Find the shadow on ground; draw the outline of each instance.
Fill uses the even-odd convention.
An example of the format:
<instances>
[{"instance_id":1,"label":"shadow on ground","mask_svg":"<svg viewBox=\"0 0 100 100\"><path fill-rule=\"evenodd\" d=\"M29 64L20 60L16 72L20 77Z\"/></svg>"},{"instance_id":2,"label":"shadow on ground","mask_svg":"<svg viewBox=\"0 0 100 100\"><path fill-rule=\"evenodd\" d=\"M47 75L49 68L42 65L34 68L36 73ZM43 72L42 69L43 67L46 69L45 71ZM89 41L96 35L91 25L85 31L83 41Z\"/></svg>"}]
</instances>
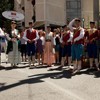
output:
<instances>
[{"instance_id":1,"label":"shadow on ground","mask_svg":"<svg viewBox=\"0 0 100 100\"><path fill-rule=\"evenodd\" d=\"M21 80L16 83L15 83L8 85L4 85L1 87L0 88L0 92L13 88L19 86L26 84L34 84L44 82L42 79L49 78L55 79L59 79L64 78L71 79L72 75L71 70L64 70L62 71L56 72L52 72L39 74L28 76L28 79ZM92 74L91 73L90 74L91 70L84 70L86 71L81 71L81 72L77 74L81 75L81 74L95 75L96 77L100 77L100 72L95 72L95 74L93 70Z\"/></svg>"},{"instance_id":2,"label":"shadow on ground","mask_svg":"<svg viewBox=\"0 0 100 100\"><path fill-rule=\"evenodd\" d=\"M66 71L60 72L50 73L46 73L34 75L28 77L29 79L22 80L16 83L15 83L8 85L0 87L0 92L13 88L19 86L26 84L32 84L44 82L42 79L52 77L50 78L57 76L61 76L58 78L71 78L71 73L70 72L65 70Z\"/></svg>"}]
</instances>

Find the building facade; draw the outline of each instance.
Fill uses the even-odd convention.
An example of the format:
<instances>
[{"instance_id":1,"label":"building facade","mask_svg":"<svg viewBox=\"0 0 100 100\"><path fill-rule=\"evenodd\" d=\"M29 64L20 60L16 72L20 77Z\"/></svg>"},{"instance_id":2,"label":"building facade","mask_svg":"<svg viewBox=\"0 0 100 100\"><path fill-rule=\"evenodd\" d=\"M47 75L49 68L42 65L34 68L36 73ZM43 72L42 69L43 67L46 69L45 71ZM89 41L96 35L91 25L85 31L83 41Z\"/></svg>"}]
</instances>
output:
<instances>
[{"instance_id":1,"label":"building facade","mask_svg":"<svg viewBox=\"0 0 100 100\"><path fill-rule=\"evenodd\" d=\"M38 26L44 25L46 26L50 24L52 25L56 25L61 26L67 23L72 20L72 19L77 17L81 19L82 21L82 25L85 27L89 27L89 22L92 21L96 21L96 23L98 23L100 18L99 17L100 8L99 5L100 7L99 3L100 5L100 0L15 0L15 10L16 10L23 13L25 16L25 18L23 22L25 22L25 26L28 27L28 22L33 20L35 23L35 27L40 27Z\"/></svg>"}]
</instances>

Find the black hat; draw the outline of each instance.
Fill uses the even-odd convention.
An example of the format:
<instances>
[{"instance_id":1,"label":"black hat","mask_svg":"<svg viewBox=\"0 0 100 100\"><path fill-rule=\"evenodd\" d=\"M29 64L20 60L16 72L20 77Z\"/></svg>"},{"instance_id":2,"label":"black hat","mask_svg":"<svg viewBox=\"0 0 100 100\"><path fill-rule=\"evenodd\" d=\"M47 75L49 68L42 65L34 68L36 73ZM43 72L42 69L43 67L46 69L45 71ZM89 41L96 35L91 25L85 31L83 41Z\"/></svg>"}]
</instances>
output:
<instances>
[{"instance_id":1,"label":"black hat","mask_svg":"<svg viewBox=\"0 0 100 100\"><path fill-rule=\"evenodd\" d=\"M48 24L47 28L51 28L50 24L49 26Z\"/></svg>"},{"instance_id":2,"label":"black hat","mask_svg":"<svg viewBox=\"0 0 100 100\"><path fill-rule=\"evenodd\" d=\"M95 22L94 21L90 21L90 24L95 24Z\"/></svg>"},{"instance_id":3,"label":"black hat","mask_svg":"<svg viewBox=\"0 0 100 100\"><path fill-rule=\"evenodd\" d=\"M34 23L31 21L30 20L29 25Z\"/></svg>"},{"instance_id":4,"label":"black hat","mask_svg":"<svg viewBox=\"0 0 100 100\"><path fill-rule=\"evenodd\" d=\"M61 27L63 28L68 27L66 26L68 25L64 25L64 26Z\"/></svg>"},{"instance_id":5,"label":"black hat","mask_svg":"<svg viewBox=\"0 0 100 100\"><path fill-rule=\"evenodd\" d=\"M97 29L100 30L100 27Z\"/></svg>"},{"instance_id":6,"label":"black hat","mask_svg":"<svg viewBox=\"0 0 100 100\"><path fill-rule=\"evenodd\" d=\"M11 24L16 24L16 22L15 21L11 21Z\"/></svg>"}]
</instances>

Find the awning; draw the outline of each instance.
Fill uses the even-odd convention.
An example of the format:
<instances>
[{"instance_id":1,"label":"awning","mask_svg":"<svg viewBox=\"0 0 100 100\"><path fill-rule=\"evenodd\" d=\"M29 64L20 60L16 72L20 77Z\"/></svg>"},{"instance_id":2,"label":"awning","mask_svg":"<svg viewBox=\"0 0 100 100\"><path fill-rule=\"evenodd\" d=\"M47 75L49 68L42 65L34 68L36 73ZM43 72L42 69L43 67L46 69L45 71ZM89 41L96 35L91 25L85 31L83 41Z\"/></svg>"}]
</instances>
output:
<instances>
[{"instance_id":1,"label":"awning","mask_svg":"<svg viewBox=\"0 0 100 100\"><path fill-rule=\"evenodd\" d=\"M38 28L45 27L44 24L46 23L43 21L38 21L34 23L34 28ZM47 24L51 26L51 28L56 28L62 26L62 25L51 24Z\"/></svg>"},{"instance_id":2,"label":"awning","mask_svg":"<svg viewBox=\"0 0 100 100\"><path fill-rule=\"evenodd\" d=\"M36 28L40 27L44 25L44 21L38 21L34 23L34 28Z\"/></svg>"}]
</instances>

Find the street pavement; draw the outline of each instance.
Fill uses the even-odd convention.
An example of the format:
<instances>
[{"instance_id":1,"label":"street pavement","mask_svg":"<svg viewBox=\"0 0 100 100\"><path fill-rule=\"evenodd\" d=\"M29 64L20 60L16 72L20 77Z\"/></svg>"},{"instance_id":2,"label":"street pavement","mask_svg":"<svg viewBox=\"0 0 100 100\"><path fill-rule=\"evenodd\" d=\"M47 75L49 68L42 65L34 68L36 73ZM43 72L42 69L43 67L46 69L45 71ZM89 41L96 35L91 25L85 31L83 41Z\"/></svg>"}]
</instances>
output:
<instances>
[{"instance_id":1,"label":"street pavement","mask_svg":"<svg viewBox=\"0 0 100 100\"><path fill-rule=\"evenodd\" d=\"M100 72L96 72L92 73L88 71L86 70L88 69L81 70L83 71L79 74L72 76L70 72L70 71L67 70L65 66L62 71L60 71L56 69L58 66L53 66L51 71L48 71L48 67L47 69L46 66L37 66L37 67L33 69L29 69L29 67L27 63L22 63L17 66L19 67L11 68L9 63L6 64L6 59L4 54L2 54L2 66L5 66L0 68L0 100L100 100Z\"/></svg>"}]
</instances>

